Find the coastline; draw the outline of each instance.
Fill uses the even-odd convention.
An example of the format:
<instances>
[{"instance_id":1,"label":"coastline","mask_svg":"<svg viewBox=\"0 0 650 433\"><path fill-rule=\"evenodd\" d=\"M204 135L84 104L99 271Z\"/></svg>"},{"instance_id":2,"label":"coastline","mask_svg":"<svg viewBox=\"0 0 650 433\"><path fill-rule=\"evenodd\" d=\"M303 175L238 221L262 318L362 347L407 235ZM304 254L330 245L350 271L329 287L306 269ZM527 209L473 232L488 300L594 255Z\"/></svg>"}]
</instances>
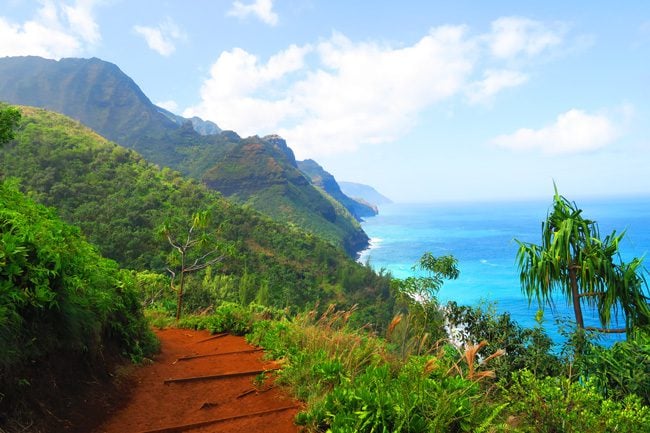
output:
<instances>
[{"instance_id":1,"label":"coastline","mask_svg":"<svg viewBox=\"0 0 650 433\"><path fill-rule=\"evenodd\" d=\"M377 236L369 238L368 246L364 249L358 252L357 255L356 261L362 264L366 264L367 260L369 259L370 253L374 250L379 249L383 240Z\"/></svg>"},{"instance_id":2,"label":"coastline","mask_svg":"<svg viewBox=\"0 0 650 433\"><path fill-rule=\"evenodd\" d=\"M530 242L539 242L539 228L548 210L548 201L531 200L493 203L457 204L398 204L382 207L382 213L376 217L367 219L361 226L371 239L369 247L359 253L357 261L363 264L369 263L374 270L384 269L399 279L414 275L412 267L426 250L437 256L451 253L459 260L460 276L457 280L446 281L438 294L441 304L451 300L463 305L492 308L499 313L508 313L521 326L534 327L538 306L536 302L529 303L521 291L521 285L515 259L517 247L514 239ZM586 214L598 221L602 233L626 229L626 235L622 242L621 251L623 261L650 253L650 200L641 197L620 199L613 201L601 199L579 203ZM559 297L554 308L544 307L544 327L555 342L563 341L555 320L565 322L572 312ZM616 337L603 337L610 345Z\"/></svg>"}]
</instances>

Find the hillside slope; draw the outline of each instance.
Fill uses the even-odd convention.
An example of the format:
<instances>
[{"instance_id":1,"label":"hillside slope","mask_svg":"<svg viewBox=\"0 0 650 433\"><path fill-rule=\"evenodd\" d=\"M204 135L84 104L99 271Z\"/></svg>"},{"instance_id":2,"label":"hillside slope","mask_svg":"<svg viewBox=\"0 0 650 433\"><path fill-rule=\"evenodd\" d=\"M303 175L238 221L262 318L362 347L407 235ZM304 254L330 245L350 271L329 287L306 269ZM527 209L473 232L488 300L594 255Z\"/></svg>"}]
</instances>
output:
<instances>
[{"instance_id":1,"label":"hillside slope","mask_svg":"<svg viewBox=\"0 0 650 433\"><path fill-rule=\"evenodd\" d=\"M187 301L189 306L199 308L212 300L257 300L268 305L299 308L317 301L367 305L390 300L389 279L376 275L369 269L358 264L332 245L295 227L275 222L255 211L237 206L195 181L184 179L179 173L156 167L134 152L110 142L73 120L58 114L35 108L22 107L23 118L16 134L16 140L7 144L0 153L0 179L12 176L20 179L23 188L38 202L57 207L64 220L79 226L90 241L97 245L103 254L130 268L164 271L169 244L155 232L167 220L187 222L194 212L210 209L214 217L213 228L225 245L223 262L206 281L199 274L189 284L196 297Z\"/></svg>"},{"instance_id":2,"label":"hillside slope","mask_svg":"<svg viewBox=\"0 0 650 433\"><path fill-rule=\"evenodd\" d=\"M333 242L343 238L343 248L352 255L368 246L368 238L353 217L345 208L322 192L312 186L305 176L298 168L293 154L283 139L274 136L264 138L252 137L244 140L221 160L205 173L202 180L208 186L222 192L226 196L231 197L277 219L286 219L303 228Z\"/></svg>"},{"instance_id":3,"label":"hillside slope","mask_svg":"<svg viewBox=\"0 0 650 433\"><path fill-rule=\"evenodd\" d=\"M377 208L371 205L347 196L341 189L335 178L314 160L310 159L298 162L298 168L309 177L312 183L323 190L339 202L359 221L366 217L371 217L377 215Z\"/></svg>"},{"instance_id":4,"label":"hillside slope","mask_svg":"<svg viewBox=\"0 0 650 433\"><path fill-rule=\"evenodd\" d=\"M62 113L78 120L108 139L128 148L135 150L150 162L175 169L198 180L207 178L211 187L229 196L234 195L279 221L296 225L317 234L342 247L351 255L367 246L367 238L360 227L350 223L344 214L331 218L323 218L319 202L323 202L315 188L307 182L292 183L291 189L294 194L288 199L283 196L284 190L273 188L248 188L255 181L265 185L276 184L275 169L288 172L280 175L288 179L295 178L295 167L285 161L286 154L275 152L273 140L259 140L259 145L268 148L263 151L264 160L280 158L272 163L276 168L270 171L250 172L248 168L262 166L261 161L247 161L241 158L255 157L259 154L242 152L241 138L233 131L222 131L213 123L195 119L184 119L154 105L135 83L115 65L98 59L64 59L57 61L34 57L7 57L0 59L0 99L14 104L38 106ZM202 135L196 129L205 133L221 131L214 134ZM234 191L241 182L243 191ZM274 176L270 179L262 179L265 174ZM241 162L242 167L231 166ZM245 173L252 175L246 179ZM236 177L227 179L232 174Z\"/></svg>"},{"instance_id":5,"label":"hillside slope","mask_svg":"<svg viewBox=\"0 0 650 433\"><path fill-rule=\"evenodd\" d=\"M64 58L58 61L32 56L22 57L7 57L0 59L0 100L15 104L39 107L58 112L78 120L108 139L135 150L149 160L155 163L177 168L186 160L188 147L211 147L213 151L228 148L229 136L213 135L204 136L195 131L192 120L173 115L154 105L134 81L113 64L99 59Z\"/></svg>"}]
</instances>

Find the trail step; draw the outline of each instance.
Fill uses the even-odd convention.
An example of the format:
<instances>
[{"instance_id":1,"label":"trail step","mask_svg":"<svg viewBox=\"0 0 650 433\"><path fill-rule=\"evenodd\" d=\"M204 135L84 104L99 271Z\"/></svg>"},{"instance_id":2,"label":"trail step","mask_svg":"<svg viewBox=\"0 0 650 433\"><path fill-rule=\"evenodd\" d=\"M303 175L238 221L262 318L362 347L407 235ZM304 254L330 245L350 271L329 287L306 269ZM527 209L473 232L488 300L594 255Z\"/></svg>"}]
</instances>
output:
<instances>
[{"instance_id":1,"label":"trail step","mask_svg":"<svg viewBox=\"0 0 650 433\"><path fill-rule=\"evenodd\" d=\"M207 338L200 340L196 342L197 344L200 343L216 339L224 337L230 335L227 333L219 333Z\"/></svg>"},{"instance_id":2,"label":"trail step","mask_svg":"<svg viewBox=\"0 0 650 433\"><path fill-rule=\"evenodd\" d=\"M187 361L200 358L211 357L217 357L227 355L236 354L251 353L263 351L260 347L255 349L250 349L235 351L226 352L211 354L191 355L180 357L175 361Z\"/></svg>"},{"instance_id":3,"label":"trail step","mask_svg":"<svg viewBox=\"0 0 650 433\"><path fill-rule=\"evenodd\" d=\"M273 409L234 416L218 418L211 420L181 425L166 427L143 431L140 433L177 433L206 426L228 421L264 415L298 408L297 404Z\"/></svg>"},{"instance_id":4,"label":"trail step","mask_svg":"<svg viewBox=\"0 0 650 433\"><path fill-rule=\"evenodd\" d=\"M257 392L257 390L253 388L245 391L236 396L236 399L240 399L246 396Z\"/></svg>"},{"instance_id":5,"label":"trail step","mask_svg":"<svg viewBox=\"0 0 650 433\"><path fill-rule=\"evenodd\" d=\"M274 368L266 369L261 369L248 371L238 372L224 373L220 374L203 376L198 376L182 378L173 378L164 380L164 384L193 382L198 381L212 380L242 376L253 375L279 370L279 366Z\"/></svg>"}]
</instances>

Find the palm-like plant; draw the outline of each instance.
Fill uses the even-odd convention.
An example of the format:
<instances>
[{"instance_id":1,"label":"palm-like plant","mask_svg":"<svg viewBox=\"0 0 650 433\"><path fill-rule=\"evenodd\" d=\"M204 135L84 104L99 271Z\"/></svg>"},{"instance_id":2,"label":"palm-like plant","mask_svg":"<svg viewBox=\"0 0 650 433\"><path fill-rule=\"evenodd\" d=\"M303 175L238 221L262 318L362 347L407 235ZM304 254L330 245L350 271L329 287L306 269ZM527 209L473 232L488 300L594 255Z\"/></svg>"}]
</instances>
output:
<instances>
[{"instance_id":1,"label":"palm-like plant","mask_svg":"<svg viewBox=\"0 0 650 433\"><path fill-rule=\"evenodd\" d=\"M582 217L582 210L573 202L560 195L556 186L552 210L542 225L542 245L517 241L519 248L517 256L522 288L529 300L536 297L540 304L553 304L553 295L559 291L573 306L576 321L579 328L585 329L582 310L583 302L598 311L602 328L586 328L603 332L628 332L637 327L646 327L650 325L650 309L646 293L647 285L640 271L642 259L635 258L629 263L623 263L620 258L619 244L625 233L614 232L601 240L597 222ZM616 313L620 309L624 312L625 320L625 329L610 329L612 312Z\"/></svg>"}]
</instances>

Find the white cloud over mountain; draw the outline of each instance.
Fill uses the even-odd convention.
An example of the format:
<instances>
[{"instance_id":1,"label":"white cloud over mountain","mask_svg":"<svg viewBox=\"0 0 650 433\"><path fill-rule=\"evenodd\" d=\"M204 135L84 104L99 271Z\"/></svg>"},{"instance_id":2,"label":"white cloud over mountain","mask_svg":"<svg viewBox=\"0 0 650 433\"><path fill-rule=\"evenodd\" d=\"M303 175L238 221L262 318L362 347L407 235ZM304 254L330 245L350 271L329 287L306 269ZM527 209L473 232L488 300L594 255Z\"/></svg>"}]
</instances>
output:
<instances>
[{"instance_id":1,"label":"white cloud over mountain","mask_svg":"<svg viewBox=\"0 0 650 433\"><path fill-rule=\"evenodd\" d=\"M41 6L33 17L21 23L12 22L0 16L0 56L33 55L57 59L64 57L80 55L101 41L101 35L93 13L96 1L92 0L78 0L73 3L68 3L47 0L40 2Z\"/></svg>"},{"instance_id":2,"label":"white cloud over mountain","mask_svg":"<svg viewBox=\"0 0 650 433\"><path fill-rule=\"evenodd\" d=\"M472 36L467 26L436 26L412 45L396 46L373 41L355 42L339 32L313 45L292 46L272 56L265 62L257 56L239 48L223 52L212 66L208 77L202 86L200 103L185 110L185 116L197 115L215 121L224 128L236 130L243 135L277 133L286 138L299 157L312 157L349 151L368 144L388 142L405 133L417 123L419 114L431 106L459 98L474 104L490 100L503 90L524 84L530 78L523 70L529 58L543 55L563 42L563 29L523 18L502 18L493 22L491 32ZM513 68L512 58L523 57Z\"/></svg>"},{"instance_id":3,"label":"white cloud over mountain","mask_svg":"<svg viewBox=\"0 0 650 433\"><path fill-rule=\"evenodd\" d=\"M149 48L157 52L163 56L169 56L176 50L175 42L188 38L185 34L176 24L171 18L167 18L166 20L154 27L137 25L133 26L133 30L144 38Z\"/></svg>"},{"instance_id":4,"label":"white cloud over mountain","mask_svg":"<svg viewBox=\"0 0 650 433\"><path fill-rule=\"evenodd\" d=\"M178 104L176 101L172 100L164 100L166 101L161 101L155 102L155 105L169 111L173 113L176 113L178 109Z\"/></svg>"},{"instance_id":5,"label":"white cloud over mountain","mask_svg":"<svg viewBox=\"0 0 650 433\"><path fill-rule=\"evenodd\" d=\"M555 123L536 129L522 128L511 134L501 135L493 139L493 143L500 147L516 151L534 151L549 155L575 154L593 151L602 148L615 141L621 134L620 128L606 116L601 114L589 114L577 109L572 109L556 117Z\"/></svg>"}]
</instances>

